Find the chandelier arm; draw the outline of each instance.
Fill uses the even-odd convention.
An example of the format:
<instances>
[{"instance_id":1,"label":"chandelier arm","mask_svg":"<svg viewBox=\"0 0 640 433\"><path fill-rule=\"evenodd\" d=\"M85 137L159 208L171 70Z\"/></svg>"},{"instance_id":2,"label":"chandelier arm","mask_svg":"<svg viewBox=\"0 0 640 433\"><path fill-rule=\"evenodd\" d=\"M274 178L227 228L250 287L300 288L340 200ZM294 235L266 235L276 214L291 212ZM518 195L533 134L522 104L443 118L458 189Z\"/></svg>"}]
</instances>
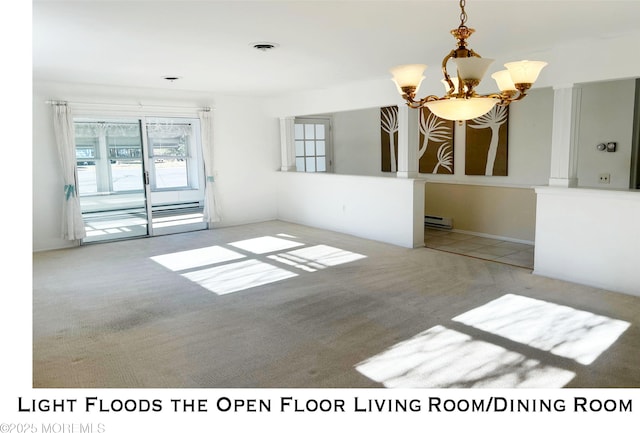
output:
<instances>
[{"instance_id":1,"label":"chandelier arm","mask_svg":"<svg viewBox=\"0 0 640 433\"><path fill-rule=\"evenodd\" d=\"M410 107L411 108L420 108L422 105L422 99L417 101L413 99L415 95L414 93L408 94L406 93L402 95L406 102L406 105Z\"/></svg>"},{"instance_id":2,"label":"chandelier arm","mask_svg":"<svg viewBox=\"0 0 640 433\"><path fill-rule=\"evenodd\" d=\"M527 95L525 91L505 91L505 92L479 96L479 97L488 98L499 99L498 105L504 106L508 105L512 102L518 101L522 99Z\"/></svg>"},{"instance_id":3,"label":"chandelier arm","mask_svg":"<svg viewBox=\"0 0 640 433\"><path fill-rule=\"evenodd\" d=\"M456 50L451 50L449 54L443 58L442 64L441 66L444 77L444 79L449 87L449 90L447 91L447 95L451 95L454 93L455 87L447 71L447 64L449 60L450 59L455 56Z\"/></svg>"},{"instance_id":4,"label":"chandelier arm","mask_svg":"<svg viewBox=\"0 0 640 433\"><path fill-rule=\"evenodd\" d=\"M448 99L447 96L443 97L439 97L435 95L430 95L416 101L411 96L407 95L403 98L406 100L406 105L407 105L411 108L419 108L424 107L427 102L435 101L443 99Z\"/></svg>"}]
</instances>

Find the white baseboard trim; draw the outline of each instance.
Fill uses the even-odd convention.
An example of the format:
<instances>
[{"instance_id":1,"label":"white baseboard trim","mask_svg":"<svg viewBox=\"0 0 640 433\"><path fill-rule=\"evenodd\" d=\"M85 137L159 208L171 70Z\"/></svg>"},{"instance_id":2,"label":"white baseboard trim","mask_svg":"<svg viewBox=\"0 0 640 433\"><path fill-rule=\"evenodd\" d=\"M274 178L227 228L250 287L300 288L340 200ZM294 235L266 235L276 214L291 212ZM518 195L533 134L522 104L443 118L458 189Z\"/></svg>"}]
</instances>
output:
<instances>
[{"instance_id":1,"label":"white baseboard trim","mask_svg":"<svg viewBox=\"0 0 640 433\"><path fill-rule=\"evenodd\" d=\"M455 229L449 231L465 234L481 237L499 240L530 245L535 245L534 241L519 239L489 234L470 231Z\"/></svg>"}]
</instances>

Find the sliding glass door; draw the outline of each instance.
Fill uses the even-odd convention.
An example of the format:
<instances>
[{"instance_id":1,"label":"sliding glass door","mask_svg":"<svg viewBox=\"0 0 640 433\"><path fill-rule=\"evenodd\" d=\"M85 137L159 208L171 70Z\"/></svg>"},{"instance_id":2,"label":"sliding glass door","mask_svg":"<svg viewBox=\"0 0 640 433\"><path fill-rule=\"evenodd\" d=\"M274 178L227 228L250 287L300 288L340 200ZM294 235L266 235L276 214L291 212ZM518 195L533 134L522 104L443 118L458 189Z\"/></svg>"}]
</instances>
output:
<instances>
[{"instance_id":1,"label":"sliding glass door","mask_svg":"<svg viewBox=\"0 0 640 433\"><path fill-rule=\"evenodd\" d=\"M91 242L143 236L149 235L149 222L147 204L147 179L144 155L144 146L141 120L121 120L99 121L87 119L75 121L77 172L78 190L87 236L83 242Z\"/></svg>"},{"instance_id":2,"label":"sliding glass door","mask_svg":"<svg viewBox=\"0 0 640 433\"><path fill-rule=\"evenodd\" d=\"M201 154L199 120L191 118L142 117L133 119L74 118L75 130L78 192L87 235L82 243L86 243L198 230L208 228L203 218L204 174Z\"/></svg>"}]
</instances>

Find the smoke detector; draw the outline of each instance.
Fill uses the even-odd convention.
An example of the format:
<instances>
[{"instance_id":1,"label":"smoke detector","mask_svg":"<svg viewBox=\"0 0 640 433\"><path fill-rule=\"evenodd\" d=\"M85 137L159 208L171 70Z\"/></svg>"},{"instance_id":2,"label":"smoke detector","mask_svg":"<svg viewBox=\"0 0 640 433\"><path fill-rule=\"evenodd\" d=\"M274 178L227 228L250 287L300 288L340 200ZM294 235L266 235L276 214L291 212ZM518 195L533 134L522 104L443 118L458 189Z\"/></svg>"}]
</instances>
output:
<instances>
[{"instance_id":1,"label":"smoke detector","mask_svg":"<svg viewBox=\"0 0 640 433\"><path fill-rule=\"evenodd\" d=\"M249 45L256 49L264 52L269 51L278 47L279 47L279 44L271 42L254 42Z\"/></svg>"}]
</instances>

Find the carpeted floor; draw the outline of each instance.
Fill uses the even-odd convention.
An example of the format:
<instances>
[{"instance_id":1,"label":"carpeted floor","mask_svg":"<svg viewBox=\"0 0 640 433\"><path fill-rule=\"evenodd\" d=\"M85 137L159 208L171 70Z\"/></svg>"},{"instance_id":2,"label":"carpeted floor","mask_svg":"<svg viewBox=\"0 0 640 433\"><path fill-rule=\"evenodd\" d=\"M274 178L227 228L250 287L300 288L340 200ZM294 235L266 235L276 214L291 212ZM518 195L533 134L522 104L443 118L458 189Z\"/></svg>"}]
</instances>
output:
<instances>
[{"instance_id":1,"label":"carpeted floor","mask_svg":"<svg viewBox=\"0 0 640 433\"><path fill-rule=\"evenodd\" d=\"M424 248L407 249L327 231L277 221L251 225L86 246L33 254L33 387L155 388L159 387L266 388L455 387L546 387L640 387L640 298L535 276L527 269Z\"/></svg>"}]
</instances>

